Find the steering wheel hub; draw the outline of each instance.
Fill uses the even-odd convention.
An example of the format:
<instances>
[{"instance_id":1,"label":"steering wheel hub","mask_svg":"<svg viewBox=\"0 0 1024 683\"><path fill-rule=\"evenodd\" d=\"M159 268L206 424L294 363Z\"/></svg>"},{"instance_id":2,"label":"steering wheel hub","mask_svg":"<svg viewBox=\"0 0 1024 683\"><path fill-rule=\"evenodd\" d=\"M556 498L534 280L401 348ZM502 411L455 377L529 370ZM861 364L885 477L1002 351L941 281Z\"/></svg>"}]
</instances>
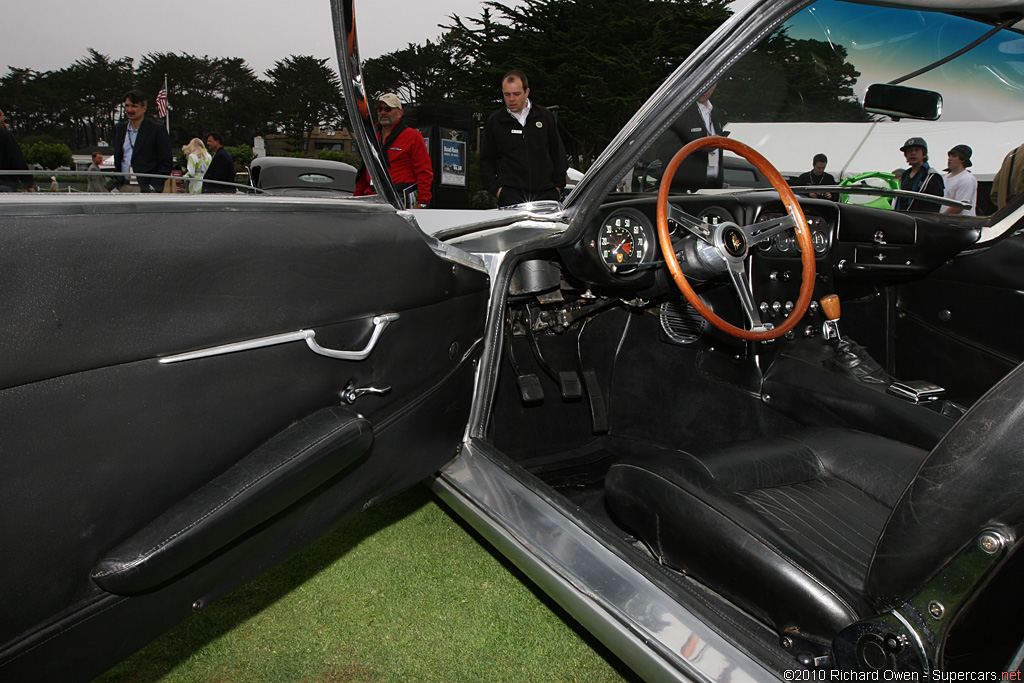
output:
<instances>
[{"instance_id":1,"label":"steering wheel hub","mask_svg":"<svg viewBox=\"0 0 1024 683\"><path fill-rule=\"evenodd\" d=\"M742 259L746 257L748 252L748 243L745 235L738 225L731 223L723 223L719 228L716 241L727 254L732 257Z\"/></svg>"}]
</instances>

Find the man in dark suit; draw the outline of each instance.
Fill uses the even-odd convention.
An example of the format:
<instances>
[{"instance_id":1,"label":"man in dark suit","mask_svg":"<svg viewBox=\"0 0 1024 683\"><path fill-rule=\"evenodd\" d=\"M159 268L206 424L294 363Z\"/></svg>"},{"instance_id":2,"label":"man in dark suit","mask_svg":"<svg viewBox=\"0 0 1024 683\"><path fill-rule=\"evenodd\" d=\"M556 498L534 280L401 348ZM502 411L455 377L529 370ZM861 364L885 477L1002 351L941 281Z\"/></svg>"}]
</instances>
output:
<instances>
[{"instance_id":1,"label":"man in dark suit","mask_svg":"<svg viewBox=\"0 0 1024 683\"><path fill-rule=\"evenodd\" d=\"M119 185L123 185L132 172L138 173L168 175L172 168L173 158L169 136L165 128L154 122L145 118L148 103L145 96L140 90L134 89L124 95L124 112L125 120L115 125L114 140L115 156L114 167L124 173L124 177L116 176ZM139 177L139 187L142 192L162 191L164 178Z\"/></svg>"},{"instance_id":2,"label":"man in dark suit","mask_svg":"<svg viewBox=\"0 0 1024 683\"><path fill-rule=\"evenodd\" d=\"M680 147L696 139L713 135L726 136L724 118L720 109L714 107L710 101L718 83L713 83L698 99L697 103L682 114L679 120L672 125L672 129L680 139ZM717 148L711 149L705 148L689 155L678 168L673 179L673 188L693 190L703 188L722 188L723 184L722 151ZM658 155L663 157L666 165L678 149L666 151Z\"/></svg>"},{"instance_id":3,"label":"man in dark suit","mask_svg":"<svg viewBox=\"0 0 1024 683\"><path fill-rule=\"evenodd\" d=\"M224 146L224 139L222 134L218 132L210 132L207 137L206 143L207 149L213 153L213 157L209 166L204 175L204 180L211 180L229 182L233 183L235 179L235 173L233 159L231 155ZM235 188L214 183L204 183L202 193L235 193Z\"/></svg>"}]
</instances>

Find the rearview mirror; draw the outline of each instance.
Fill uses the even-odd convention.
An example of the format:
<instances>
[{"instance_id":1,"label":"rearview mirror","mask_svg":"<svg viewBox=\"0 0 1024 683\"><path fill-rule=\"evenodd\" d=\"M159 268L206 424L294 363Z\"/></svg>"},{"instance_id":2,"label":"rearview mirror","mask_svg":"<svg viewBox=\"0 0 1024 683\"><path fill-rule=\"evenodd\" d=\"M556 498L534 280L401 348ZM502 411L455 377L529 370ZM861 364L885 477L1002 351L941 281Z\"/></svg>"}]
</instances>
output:
<instances>
[{"instance_id":1,"label":"rearview mirror","mask_svg":"<svg viewBox=\"0 0 1024 683\"><path fill-rule=\"evenodd\" d=\"M864 98L863 108L870 113L886 115L895 120L905 118L935 121L942 115L942 95L937 92L897 85L885 84L874 84L869 86Z\"/></svg>"}]
</instances>

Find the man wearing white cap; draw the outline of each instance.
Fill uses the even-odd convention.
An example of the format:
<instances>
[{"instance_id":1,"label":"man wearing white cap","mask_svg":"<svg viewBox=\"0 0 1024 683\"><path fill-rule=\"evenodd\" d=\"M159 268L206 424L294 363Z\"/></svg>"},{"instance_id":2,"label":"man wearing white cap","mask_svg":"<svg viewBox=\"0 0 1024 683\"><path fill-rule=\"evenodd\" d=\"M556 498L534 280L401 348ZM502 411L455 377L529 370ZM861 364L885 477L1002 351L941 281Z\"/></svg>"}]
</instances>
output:
<instances>
[{"instance_id":1,"label":"man wearing white cap","mask_svg":"<svg viewBox=\"0 0 1024 683\"><path fill-rule=\"evenodd\" d=\"M378 125L377 132L390 178L398 191L406 195L408 208L427 208L431 199L431 188L433 180L432 164L422 135L402 122L404 111L402 102L394 92L378 96L377 105ZM365 165L358 170L354 195L359 196L375 194Z\"/></svg>"},{"instance_id":2,"label":"man wearing white cap","mask_svg":"<svg viewBox=\"0 0 1024 683\"><path fill-rule=\"evenodd\" d=\"M945 197L961 201L970 202L971 206L966 208L946 206L942 207L942 213L949 214L976 215L977 193L978 181L968 169L972 164L971 160L972 150L968 145L959 144L950 149L947 156L947 169L948 174L945 180Z\"/></svg>"}]
</instances>

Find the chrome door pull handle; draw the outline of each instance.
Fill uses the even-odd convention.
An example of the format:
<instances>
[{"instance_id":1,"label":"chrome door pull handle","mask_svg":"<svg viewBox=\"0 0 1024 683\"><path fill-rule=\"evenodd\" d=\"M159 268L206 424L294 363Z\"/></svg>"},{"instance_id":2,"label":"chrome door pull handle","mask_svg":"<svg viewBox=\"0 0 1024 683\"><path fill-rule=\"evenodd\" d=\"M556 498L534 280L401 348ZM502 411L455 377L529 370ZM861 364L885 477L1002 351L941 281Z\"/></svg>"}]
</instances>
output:
<instances>
[{"instance_id":1,"label":"chrome door pull handle","mask_svg":"<svg viewBox=\"0 0 1024 683\"><path fill-rule=\"evenodd\" d=\"M388 313L375 316L372 320L374 328L371 338L363 349L358 351L349 351L329 349L321 346L315 341L315 333L312 329L302 331L306 342L310 349L321 355L333 358L347 360L363 360L369 356L383 331L390 323L399 319L399 313Z\"/></svg>"},{"instance_id":2,"label":"chrome door pull handle","mask_svg":"<svg viewBox=\"0 0 1024 683\"><path fill-rule=\"evenodd\" d=\"M367 394L378 395L385 395L391 392L391 386L387 386L381 387L371 386L355 388L350 384L341 392L341 399L348 404L353 404L360 397Z\"/></svg>"},{"instance_id":3,"label":"chrome door pull handle","mask_svg":"<svg viewBox=\"0 0 1024 683\"><path fill-rule=\"evenodd\" d=\"M159 363L166 364L199 359L304 340L312 351L323 356L346 360L363 360L369 356L386 326L400 318L399 313L387 313L374 316L371 321L374 327L370 340L363 349L356 351L335 350L322 347L315 340L315 330L304 329L293 332L254 339L163 357L159 359Z\"/></svg>"}]
</instances>

